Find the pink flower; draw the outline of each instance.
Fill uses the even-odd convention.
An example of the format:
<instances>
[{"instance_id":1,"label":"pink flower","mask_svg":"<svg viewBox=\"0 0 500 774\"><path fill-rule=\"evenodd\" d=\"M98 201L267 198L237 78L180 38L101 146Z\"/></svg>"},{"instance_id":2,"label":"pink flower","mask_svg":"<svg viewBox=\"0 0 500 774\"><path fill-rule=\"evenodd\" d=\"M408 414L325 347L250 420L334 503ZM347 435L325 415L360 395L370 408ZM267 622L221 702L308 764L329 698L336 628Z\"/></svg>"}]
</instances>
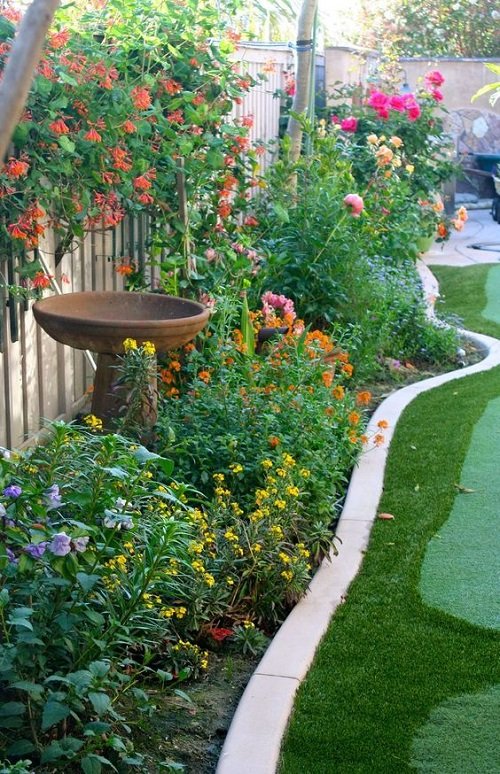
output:
<instances>
[{"instance_id":1,"label":"pink flower","mask_svg":"<svg viewBox=\"0 0 500 774\"><path fill-rule=\"evenodd\" d=\"M356 194L349 194L345 196L343 201L346 206L350 209L350 214L354 217L359 217L364 208L364 203L362 197Z\"/></svg>"},{"instance_id":2,"label":"pink flower","mask_svg":"<svg viewBox=\"0 0 500 774\"><path fill-rule=\"evenodd\" d=\"M431 92L431 96L433 97L435 101L439 102L443 100L443 96L442 92L438 89L433 89Z\"/></svg>"},{"instance_id":3,"label":"pink flower","mask_svg":"<svg viewBox=\"0 0 500 774\"><path fill-rule=\"evenodd\" d=\"M341 121L340 126L341 130L354 133L357 131L358 123L358 119L352 116L346 118Z\"/></svg>"},{"instance_id":4,"label":"pink flower","mask_svg":"<svg viewBox=\"0 0 500 774\"><path fill-rule=\"evenodd\" d=\"M391 96L389 104L391 109L400 112L404 112L405 108L405 100L403 96L397 94L392 96Z\"/></svg>"},{"instance_id":5,"label":"pink flower","mask_svg":"<svg viewBox=\"0 0 500 774\"><path fill-rule=\"evenodd\" d=\"M340 120L338 116L336 115L332 115L330 119L332 124L340 124Z\"/></svg>"},{"instance_id":6,"label":"pink flower","mask_svg":"<svg viewBox=\"0 0 500 774\"><path fill-rule=\"evenodd\" d=\"M420 107L413 94L406 94L404 100L405 98L405 108L407 112L410 121L415 121L421 115L421 111Z\"/></svg>"},{"instance_id":7,"label":"pink flower","mask_svg":"<svg viewBox=\"0 0 500 774\"><path fill-rule=\"evenodd\" d=\"M209 262L215 261L217 257L217 252L212 248L207 248L204 254L206 258Z\"/></svg>"},{"instance_id":8,"label":"pink flower","mask_svg":"<svg viewBox=\"0 0 500 774\"><path fill-rule=\"evenodd\" d=\"M387 95L382 92L374 90L370 95L368 101L368 105L378 111L382 109L387 109L390 99Z\"/></svg>"},{"instance_id":9,"label":"pink flower","mask_svg":"<svg viewBox=\"0 0 500 774\"><path fill-rule=\"evenodd\" d=\"M266 318L273 316L276 310L282 310L284 315L290 315L293 321L296 317L296 313L294 309L294 304L292 300L281 294L279 295L267 290L261 298L263 306L263 313Z\"/></svg>"},{"instance_id":10,"label":"pink flower","mask_svg":"<svg viewBox=\"0 0 500 774\"><path fill-rule=\"evenodd\" d=\"M439 71L435 70L436 71L429 71L425 76L425 80L427 85L432 85L430 86L438 87L442 85L445 80L443 76Z\"/></svg>"}]
</instances>

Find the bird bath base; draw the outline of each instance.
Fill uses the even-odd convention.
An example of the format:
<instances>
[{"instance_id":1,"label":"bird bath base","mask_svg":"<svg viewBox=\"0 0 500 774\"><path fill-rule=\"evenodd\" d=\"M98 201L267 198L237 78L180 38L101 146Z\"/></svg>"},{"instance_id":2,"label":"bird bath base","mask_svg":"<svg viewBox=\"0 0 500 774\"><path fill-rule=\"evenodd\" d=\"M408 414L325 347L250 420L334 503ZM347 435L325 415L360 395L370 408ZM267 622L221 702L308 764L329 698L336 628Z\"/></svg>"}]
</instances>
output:
<instances>
[{"instance_id":1,"label":"bird bath base","mask_svg":"<svg viewBox=\"0 0 500 774\"><path fill-rule=\"evenodd\" d=\"M125 414L128 400L127 395L129 391L126 385L117 385L118 367L120 363L119 356L103 353L99 353L97 360L97 368L94 381L91 409L92 414L102 420L104 428L112 426L113 420ZM144 429L150 429L157 421L158 389L156 371L156 357L152 366L147 393L143 398L140 415L136 420Z\"/></svg>"},{"instance_id":2,"label":"bird bath base","mask_svg":"<svg viewBox=\"0 0 500 774\"><path fill-rule=\"evenodd\" d=\"M49 297L35 303L33 307L34 316L41 327L55 340L72 347L98 353L97 369L92 402L92 413L108 425L113 418L120 417L127 408L127 386L116 386L118 375L116 367L119 363L118 356L124 352L123 341L128 338L135 339L139 345L146 341L153 342L157 352L165 352L191 341L205 326L209 317L209 311L197 302L156 293L139 293L112 291L89 291ZM156 367L151 373L150 388L144 398L141 421L149 428L156 421L157 399Z\"/></svg>"}]
</instances>

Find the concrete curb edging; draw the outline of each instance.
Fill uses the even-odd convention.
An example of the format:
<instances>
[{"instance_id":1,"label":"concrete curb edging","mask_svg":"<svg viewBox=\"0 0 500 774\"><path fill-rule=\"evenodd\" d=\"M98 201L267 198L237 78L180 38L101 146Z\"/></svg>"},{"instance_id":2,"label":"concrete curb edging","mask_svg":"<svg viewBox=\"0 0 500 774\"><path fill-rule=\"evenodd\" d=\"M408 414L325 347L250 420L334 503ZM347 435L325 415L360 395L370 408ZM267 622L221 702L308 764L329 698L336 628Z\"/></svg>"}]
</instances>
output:
<instances>
[{"instance_id":1,"label":"concrete curb edging","mask_svg":"<svg viewBox=\"0 0 500 774\"><path fill-rule=\"evenodd\" d=\"M291 612L278 631L252 676L241 698L224 743L215 774L275 774L279 763L281 744L293 707L296 690L305 677L321 640L337 607L343 602L352 581L359 571L377 512L377 507L382 494L386 460L396 424L403 411L416 396L448 382L488 370L500 364L500 341L485 335L462 331L468 337L485 349L488 353L482 361L471 366L444 374L404 387L383 401L372 416L366 432L370 437L380 431L376 423L385 419L390 425L384 432L385 446L375 446L371 441L363 452L353 473L336 533L341 542L336 555L324 560L311 582L308 591ZM439 293L437 281L429 269L421 263L418 267L431 316L434 302Z\"/></svg>"}]
</instances>

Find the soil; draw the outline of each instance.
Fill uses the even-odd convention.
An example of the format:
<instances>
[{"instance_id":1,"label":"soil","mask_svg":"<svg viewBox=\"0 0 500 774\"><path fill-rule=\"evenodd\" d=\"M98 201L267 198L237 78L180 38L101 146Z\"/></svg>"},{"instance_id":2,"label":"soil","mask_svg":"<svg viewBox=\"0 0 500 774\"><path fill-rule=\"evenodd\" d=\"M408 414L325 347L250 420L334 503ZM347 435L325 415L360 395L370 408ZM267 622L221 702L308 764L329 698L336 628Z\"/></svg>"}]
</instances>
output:
<instances>
[{"instance_id":1,"label":"soil","mask_svg":"<svg viewBox=\"0 0 500 774\"><path fill-rule=\"evenodd\" d=\"M150 774L179 771L185 774L214 774L226 734L243 691L258 663L260 656L244 656L233 653L211 653L209 670L203 679L180 687L189 697L191 703L168 690L147 690L156 710L153 715L142 720L134 733L134 746L145 758L141 771Z\"/></svg>"}]
</instances>

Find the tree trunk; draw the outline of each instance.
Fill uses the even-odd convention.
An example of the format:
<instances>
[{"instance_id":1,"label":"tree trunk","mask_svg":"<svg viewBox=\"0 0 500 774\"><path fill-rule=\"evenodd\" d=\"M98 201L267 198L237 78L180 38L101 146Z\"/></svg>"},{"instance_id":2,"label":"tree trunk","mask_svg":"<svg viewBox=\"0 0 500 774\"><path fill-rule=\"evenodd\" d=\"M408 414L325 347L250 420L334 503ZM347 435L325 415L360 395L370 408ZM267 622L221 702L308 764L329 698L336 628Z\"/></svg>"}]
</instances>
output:
<instances>
[{"instance_id":1,"label":"tree trunk","mask_svg":"<svg viewBox=\"0 0 500 774\"><path fill-rule=\"evenodd\" d=\"M32 81L35 68L39 61L45 37L60 0L33 0L23 17L9 55L7 61L0 86L0 163L3 159L8 149L12 134L21 116Z\"/></svg>"},{"instance_id":2,"label":"tree trunk","mask_svg":"<svg viewBox=\"0 0 500 774\"><path fill-rule=\"evenodd\" d=\"M297 37L297 58L296 89L292 107L293 113L302 114L308 109L310 94L311 71L313 52L313 27L318 4L318 0L304 0L298 22ZM290 116L287 129L287 133L291 140L290 159L295 162L300 157L302 138L302 130L298 120Z\"/></svg>"}]
</instances>

